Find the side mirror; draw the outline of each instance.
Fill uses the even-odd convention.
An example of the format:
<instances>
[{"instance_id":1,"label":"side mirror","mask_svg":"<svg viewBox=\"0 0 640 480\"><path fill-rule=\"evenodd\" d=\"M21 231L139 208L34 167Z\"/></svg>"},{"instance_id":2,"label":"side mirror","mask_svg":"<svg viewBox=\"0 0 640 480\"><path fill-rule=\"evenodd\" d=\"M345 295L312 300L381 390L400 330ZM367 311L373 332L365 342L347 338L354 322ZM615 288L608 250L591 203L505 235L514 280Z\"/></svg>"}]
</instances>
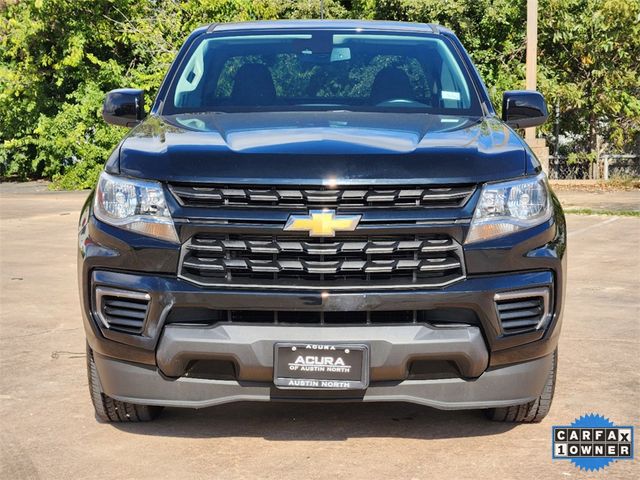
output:
<instances>
[{"instance_id":1,"label":"side mirror","mask_svg":"<svg viewBox=\"0 0 640 480\"><path fill-rule=\"evenodd\" d=\"M135 126L143 120L145 115L144 110L144 91L139 89L117 89L108 92L104 102L102 114L103 118L107 123L120 126L131 127Z\"/></svg>"},{"instance_id":2,"label":"side mirror","mask_svg":"<svg viewBox=\"0 0 640 480\"><path fill-rule=\"evenodd\" d=\"M544 124L548 118L548 112L544 96L538 92L534 91L515 90L517 91L508 91L503 94L502 111L502 119L510 126L514 128L525 128L538 126Z\"/></svg>"}]
</instances>

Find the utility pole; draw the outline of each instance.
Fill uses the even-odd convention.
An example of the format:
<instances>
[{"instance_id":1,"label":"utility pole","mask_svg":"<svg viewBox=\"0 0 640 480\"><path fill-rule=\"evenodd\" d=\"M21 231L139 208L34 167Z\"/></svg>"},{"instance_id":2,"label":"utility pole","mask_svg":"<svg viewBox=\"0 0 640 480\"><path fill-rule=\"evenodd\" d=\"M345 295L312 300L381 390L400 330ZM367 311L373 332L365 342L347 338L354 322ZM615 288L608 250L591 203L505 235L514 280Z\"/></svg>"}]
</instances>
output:
<instances>
[{"instance_id":1,"label":"utility pole","mask_svg":"<svg viewBox=\"0 0 640 480\"><path fill-rule=\"evenodd\" d=\"M526 38L526 90L536 90L537 60L537 20L538 0L527 0L527 15ZM525 139L539 160L545 173L549 173L549 151L544 138L536 138L536 127L525 129Z\"/></svg>"},{"instance_id":2,"label":"utility pole","mask_svg":"<svg viewBox=\"0 0 640 480\"><path fill-rule=\"evenodd\" d=\"M555 115L554 132L555 142L554 155L556 158L556 164L557 162L557 158L559 155L559 149L560 141L559 143L560 125L560 101L559 96L556 100L555 109Z\"/></svg>"},{"instance_id":3,"label":"utility pole","mask_svg":"<svg viewBox=\"0 0 640 480\"><path fill-rule=\"evenodd\" d=\"M538 0L527 0L526 56L526 90L536 90L537 58L537 18ZM530 145L536 138L536 129L533 127L525 129L525 138Z\"/></svg>"}]
</instances>

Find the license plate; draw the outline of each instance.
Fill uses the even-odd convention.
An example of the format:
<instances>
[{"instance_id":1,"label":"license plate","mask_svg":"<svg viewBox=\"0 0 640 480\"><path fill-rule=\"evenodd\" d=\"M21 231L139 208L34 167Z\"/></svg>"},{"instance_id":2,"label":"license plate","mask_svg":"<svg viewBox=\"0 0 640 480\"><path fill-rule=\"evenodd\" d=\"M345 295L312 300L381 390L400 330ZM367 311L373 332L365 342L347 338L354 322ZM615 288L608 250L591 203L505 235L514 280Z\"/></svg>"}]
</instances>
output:
<instances>
[{"instance_id":1,"label":"license plate","mask_svg":"<svg viewBox=\"0 0 640 480\"><path fill-rule=\"evenodd\" d=\"M313 389L346 390L354 389L361 390L367 388L369 380L369 350L366 345L356 344L316 344L294 343L279 343L275 345L274 358L274 383L278 388L289 389Z\"/></svg>"}]
</instances>

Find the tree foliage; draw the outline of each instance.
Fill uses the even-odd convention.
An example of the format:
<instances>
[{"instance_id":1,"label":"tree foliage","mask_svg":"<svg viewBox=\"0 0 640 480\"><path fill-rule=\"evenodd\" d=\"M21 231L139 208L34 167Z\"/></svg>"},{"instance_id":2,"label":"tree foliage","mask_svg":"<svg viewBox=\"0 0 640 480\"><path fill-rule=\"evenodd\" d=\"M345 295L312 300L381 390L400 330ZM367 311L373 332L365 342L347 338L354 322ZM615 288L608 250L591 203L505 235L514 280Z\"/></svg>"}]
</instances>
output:
<instances>
[{"instance_id":1,"label":"tree foliage","mask_svg":"<svg viewBox=\"0 0 640 480\"><path fill-rule=\"evenodd\" d=\"M552 102L557 99L563 108L563 128L572 132L586 150L593 152L596 148L597 136L602 136L614 151L632 147L634 138L640 131L640 0L545 0L541 24L540 43L543 79L542 85Z\"/></svg>"},{"instance_id":2,"label":"tree foliage","mask_svg":"<svg viewBox=\"0 0 640 480\"><path fill-rule=\"evenodd\" d=\"M0 15L0 176L53 178L63 188L90 187L110 151L124 132L119 128L106 125L99 116L104 95L110 89L125 86L144 88L152 97L182 42L193 29L206 23L285 18L319 18L323 2L325 18L368 18L440 23L453 29L461 38L487 84L496 107L504 90L524 87L526 1L498 0L191 0L24 0L2 3ZM539 86L552 105L559 101L562 112L562 131L570 136L574 151L593 152L599 135L613 153L637 149L640 125L640 0L539 0ZM548 125L542 133L550 134Z\"/></svg>"}]
</instances>

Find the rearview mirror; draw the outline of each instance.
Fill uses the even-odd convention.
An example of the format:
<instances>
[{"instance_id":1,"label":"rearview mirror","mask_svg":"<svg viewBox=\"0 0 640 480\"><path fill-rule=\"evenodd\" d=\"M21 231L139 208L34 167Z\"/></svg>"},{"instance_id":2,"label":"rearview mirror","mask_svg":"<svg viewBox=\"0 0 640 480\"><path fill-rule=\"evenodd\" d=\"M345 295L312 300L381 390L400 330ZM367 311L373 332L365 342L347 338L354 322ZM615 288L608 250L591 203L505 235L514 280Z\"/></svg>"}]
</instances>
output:
<instances>
[{"instance_id":1,"label":"rearview mirror","mask_svg":"<svg viewBox=\"0 0 640 480\"><path fill-rule=\"evenodd\" d=\"M139 89L118 89L108 92L103 105L102 117L107 123L120 126L131 127L135 126L143 120L145 115L144 110L144 91Z\"/></svg>"},{"instance_id":2,"label":"rearview mirror","mask_svg":"<svg viewBox=\"0 0 640 480\"><path fill-rule=\"evenodd\" d=\"M514 128L526 128L538 126L544 124L548 118L548 112L544 96L538 92L534 91L515 90L517 91L508 91L503 94L502 111L502 119L510 126Z\"/></svg>"}]
</instances>

